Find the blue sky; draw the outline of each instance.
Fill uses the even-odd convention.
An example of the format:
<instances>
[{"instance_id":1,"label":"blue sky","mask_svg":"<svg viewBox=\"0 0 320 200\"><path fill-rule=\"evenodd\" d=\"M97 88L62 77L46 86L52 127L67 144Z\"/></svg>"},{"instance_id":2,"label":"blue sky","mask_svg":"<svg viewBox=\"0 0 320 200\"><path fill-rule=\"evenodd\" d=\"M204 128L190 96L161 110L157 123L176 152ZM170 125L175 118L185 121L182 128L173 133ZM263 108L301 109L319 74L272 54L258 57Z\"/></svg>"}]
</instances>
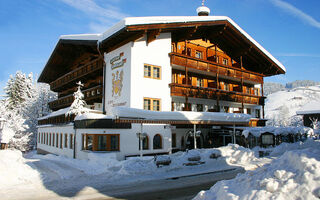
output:
<instances>
[{"instance_id":1,"label":"blue sky","mask_svg":"<svg viewBox=\"0 0 320 200\"><path fill-rule=\"evenodd\" d=\"M0 89L4 86L10 74L14 74L18 70L28 73L40 74L60 35L88 33L101 33L123 18L129 16L196 16L196 8L201 4L201 0L121 0L0 0L0 36L1 40L0 55ZM320 36L320 14L318 10L320 6L320 0L310 0L306 1L296 0L207 0L205 4L211 9L213 15L229 16L282 63L287 69L287 74L265 79L268 81L284 83L296 80L311 80L320 81Z\"/></svg>"}]
</instances>

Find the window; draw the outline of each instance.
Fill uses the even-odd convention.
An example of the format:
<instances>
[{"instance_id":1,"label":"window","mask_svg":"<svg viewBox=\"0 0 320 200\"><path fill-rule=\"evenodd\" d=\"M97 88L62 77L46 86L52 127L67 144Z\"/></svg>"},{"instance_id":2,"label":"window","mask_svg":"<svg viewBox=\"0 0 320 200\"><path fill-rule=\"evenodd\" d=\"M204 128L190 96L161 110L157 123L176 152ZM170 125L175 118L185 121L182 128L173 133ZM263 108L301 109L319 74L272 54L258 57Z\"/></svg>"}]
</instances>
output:
<instances>
[{"instance_id":1,"label":"window","mask_svg":"<svg viewBox=\"0 0 320 200\"><path fill-rule=\"evenodd\" d=\"M51 146L52 144L52 140L51 133L49 133L49 144L47 145Z\"/></svg>"},{"instance_id":2,"label":"window","mask_svg":"<svg viewBox=\"0 0 320 200\"><path fill-rule=\"evenodd\" d=\"M119 151L119 134L83 134L83 145L82 149L84 150L95 151Z\"/></svg>"},{"instance_id":3,"label":"window","mask_svg":"<svg viewBox=\"0 0 320 200\"><path fill-rule=\"evenodd\" d=\"M147 136L143 138L142 142L143 150L148 150L149 148L149 137ZM139 151L141 149L140 145L142 145L140 143L140 139L139 142Z\"/></svg>"},{"instance_id":4,"label":"window","mask_svg":"<svg viewBox=\"0 0 320 200\"><path fill-rule=\"evenodd\" d=\"M52 133L52 146L54 146L55 142L55 133Z\"/></svg>"},{"instance_id":5,"label":"window","mask_svg":"<svg viewBox=\"0 0 320 200\"><path fill-rule=\"evenodd\" d=\"M48 133L46 133L46 145L50 144L48 142Z\"/></svg>"},{"instance_id":6,"label":"window","mask_svg":"<svg viewBox=\"0 0 320 200\"><path fill-rule=\"evenodd\" d=\"M148 110L159 111L161 110L160 101L160 99L146 98L144 98L144 104L143 106L144 110Z\"/></svg>"},{"instance_id":7,"label":"window","mask_svg":"<svg viewBox=\"0 0 320 200\"><path fill-rule=\"evenodd\" d=\"M229 91L230 89L229 85L230 84L226 83L224 85L224 90L225 90Z\"/></svg>"},{"instance_id":8,"label":"window","mask_svg":"<svg viewBox=\"0 0 320 200\"><path fill-rule=\"evenodd\" d=\"M202 59L202 52L201 51L197 51L196 49L195 53L195 57L201 59Z\"/></svg>"},{"instance_id":9,"label":"window","mask_svg":"<svg viewBox=\"0 0 320 200\"><path fill-rule=\"evenodd\" d=\"M38 143L40 143L40 133L37 134L38 139Z\"/></svg>"},{"instance_id":10,"label":"window","mask_svg":"<svg viewBox=\"0 0 320 200\"><path fill-rule=\"evenodd\" d=\"M118 151L119 149L119 135L110 135L110 150L113 151Z\"/></svg>"},{"instance_id":11,"label":"window","mask_svg":"<svg viewBox=\"0 0 320 200\"><path fill-rule=\"evenodd\" d=\"M158 79L160 79L160 67L158 67L154 66L153 69L153 78Z\"/></svg>"},{"instance_id":12,"label":"window","mask_svg":"<svg viewBox=\"0 0 320 200\"><path fill-rule=\"evenodd\" d=\"M153 149L162 149L162 138L160 134L156 134L153 139Z\"/></svg>"},{"instance_id":13,"label":"window","mask_svg":"<svg viewBox=\"0 0 320 200\"><path fill-rule=\"evenodd\" d=\"M249 108L247 108L247 114L251 115L249 114L251 114L251 109Z\"/></svg>"},{"instance_id":14,"label":"window","mask_svg":"<svg viewBox=\"0 0 320 200\"><path fill-rule=\"evenodd\" d=\"M200 87L204 87L204 80L201 78L197 78L197 86Z\"/></svg>"},{"instance_id":15,"label":"window","mask_svg":"<svg viewBox=\"0 0 320 200\"><path fill-rule=\"evenodd\" d=\"M255 116L256 118L260 118L260 109L256 109Z\"/></svg>"},{"instance_id":16,"label":"window","mask_svg":"<svg viewBox=\"0 0 320 200\"><path fill-rule=\"evenodd\" d=\"M223 106L223 109L225 113L229 113L230 109L229 111L229 106Z\"/></svg>"},{"instance_id":17,"label":"window","mask_svg":"<svg viewBox=\"0 0 320 200\"><path fill-rule=\"evenodd\" d=\"M172 133L172 148L175 148L176 146L176 134L174 133Z\"/></svg>"},{"instance_id":18,"label":"window","mask_svg":"<svg viewBox=\"0 0 320 200\"><path fill-rule=\"evenodd\" d=\"M151 71L151 66L149 65L144 65L144 77L149 78L151 78L151 73L152 69Z\"/></svg>"},{"instance_id":19,"label":"window","mask_svg":"<svg viewBox=\"0 0 320 200\"><path fill-rule=\"evenodd\" d=\"M202 112L203 110L203 104L197 104L197 110L198 112Z\"/></svg>"},{"instance_id":20,"label":"window","mask_svg":"<svg viewBox=\"0 0 320 200\"><path fill-rule=\"evenodd\" d=\"M224 65L228 65L228 59L223 59L223 63Z\"/></svg>"},{"instance_id":21,"label":"window","mask_svg":"<svg viewBox=\"0 0 320 200\"><path fill-rule=\"evenodd\" d=\"M259 93L259 88L254 88L254 95L257 95L258 97Z\"/></svg>"},{"instance_id":22,"label":"window","mask_svg":"<svg viewBox=\"0 0 320 200\"><path fill-rule=\"evenodd\" d=\"M73 134L70 134L70 139L69 148L72 149L73 149Z\"/></svg>"},{"instance_id":23,"label":"window","mask_svg":"<svg viewBox=\"0 0 320 200\"><path fill-rule=\"evenodd\" d=\"M106 151L107 149L107 136L105 135L99 135L97 136L98 138L98 149L96 150L101 151Z\"/></svg>"},{"instance_id":24,"label":"window","mask_svg":"<svg viewBox=\"0 0 320 200\"><path fill-rule=\"evenodd\" d=\"M93 148L93 135L87 135L86 140L87 144L86 142L86 150L91 150L92 152Z\"/></svg>"},{"instance_id":25,"label":"window","mask_svg":"<svg viewBox=\"0 0 320 200\"><path fill-rule=\"evenodd\" d=\"M161 67L159 66L157 66L146 64L144 66L144 77L146 78L161 79Z\"/></svg>"},{"instance_id":26,"label":"window","mask_svg":"<svg viewBox=\"0 0 320 200\"><path fill-rule=\"evenodd\" d=\"M63 134L61 132L60 137L60 147L62 150L63 146Z\"/></svg>"},{"instance_id":27,"label":"window","mask_svg":"<svg viewBox=\"0 0 320 200\"><path fill-rule=\"evenodd\" d=\"M250 94L250 87L246 87L246 93L249 94Z\"/></svg>"},{"instance_id":28,"label":"window","mask_svg":"<svg viewBox=\"0 0 320 200\"><path fill-rule=\"evenodd\" d=\"M56 133L56 146L58 149L59 145L58 147L59 143L59 133Z\"/></svg>"},{"instance_id":29,"label":"window","mask_svg":"<svg viewBox=\"0 0 320 200\"><path fill-rule=\"evenodd\" d=\"M191 56L191 48L187 48L187 55L190 56Z\"/></svg>"},{"instance_id":30,"label":"window","mask_svg":"<svg viewBox=\"0 0 320 200\"><path fill-rule=\"evenodd\" d=\"M65 134L65 136L64 147L67 148L68 146L68 134Z\"/></svg>"},{"instance_id":31,"label":"window","mask_svg":"<svg viewBox=\"0 0 320 200\"><path fill-rule=\"evenodd\" d=\"M274 145L274 135L270 134L262 134L261 137L261 141L262 145Z\"/></svg>"}]
</instances>

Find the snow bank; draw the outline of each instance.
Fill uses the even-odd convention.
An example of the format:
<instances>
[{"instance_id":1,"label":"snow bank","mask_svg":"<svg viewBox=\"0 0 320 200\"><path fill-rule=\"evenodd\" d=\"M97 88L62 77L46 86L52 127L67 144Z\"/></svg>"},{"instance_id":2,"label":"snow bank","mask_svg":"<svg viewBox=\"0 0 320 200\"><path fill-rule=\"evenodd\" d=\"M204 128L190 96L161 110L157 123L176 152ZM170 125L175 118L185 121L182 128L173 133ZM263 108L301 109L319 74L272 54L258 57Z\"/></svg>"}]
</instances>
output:
<instances>
[{"instance_id":1,"label":"snow bank","mask_svg":"<svg viewBox=\"0 0 320 200\"><path fill-rule=\"evenodd\" d=\"M33 169L33 167L32 163L27 162L22 156L22 152L15 150L1 150L0 153L0 188L9 188L15 186L13 185L21 184L25 184L35 182L38 180L40 180L40 176L37 170Z\"/></svg>"},{"instance_id":2,"label":"snow bank","mask_svg":"<svg viewBox=\"0 0 320 200\"><path fill-rule=\"evenodd\" d=\"M300 143L290 144L292 149L296 149L294 150L285 152L282 156L276 159L271 163L260 168L254 171L249 171L244 174L239 175L234 179L226 181L221 181L216 184L208 191L202 191L193 199L202 199L200 200L211 199L238 200L239 199L277 199L281 200L294 199L320 199L320 142L309 140L304 144ZM273 150L279 153L285 148L280 146ZM241 182L241 187L238 186Z\"/></svg>"}]
</instances>

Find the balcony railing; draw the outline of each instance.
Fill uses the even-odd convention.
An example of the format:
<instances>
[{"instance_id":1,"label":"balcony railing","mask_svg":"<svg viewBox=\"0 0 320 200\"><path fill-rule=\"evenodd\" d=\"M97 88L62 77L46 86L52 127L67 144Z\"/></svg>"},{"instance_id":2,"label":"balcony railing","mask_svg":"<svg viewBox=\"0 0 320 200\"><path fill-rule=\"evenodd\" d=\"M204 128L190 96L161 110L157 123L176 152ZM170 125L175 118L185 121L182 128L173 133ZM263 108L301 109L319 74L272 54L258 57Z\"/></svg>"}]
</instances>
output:
<instances>
[{"instance_id":1,"label":"balcony railing","mask_svg":"<svg viewBox=\"0 0 320 200\"><path fill-rule=\"evenodd\" d=\"M223 65L212 61L201 59L173 52L169 54L171 58L171 64L173 64L186 67L195 69L209 72L227 77L231 77L239 80L240 81L241 79L257 83L262 83L263 81L263 76L260 75L254 72L249 72L245 70L243 70L239 68Z\"/></svg>"},{"instance_id":2,"label":"balcony railing","mask_svg":"<svg viewBox=\"0 0 320 200\"><path fill-rule=\"evenodd\" d=\"M51 83L50 84L51 90L55 91L56 90L65 85L71 82L75 82L79 80L83 77L91 73L103 68L103 60L100 58L99 58L92 61L87 64L80 67L64 75Z\"/></svg>"},{"instance_id":3,"label":"balcony railing","mask_svg":"<svg viewBox=\"0 0 320 200\"><path fill-rule=\"evenodd\" d=\"M239 103L243 103L259 105L264 105L264 101L265 97L242 93L241 92L229 91L213 88L206 88L188 85L172 83L173 84L169 84L169 85L171 89L171 96L185 96L195 98L210 99L217 100L219 97L219 100L226 101L230 101Z\"/></svg>"},{"instance_id":4,"label":"balcony railing","mask_svg":"<svg viewBox=\"0 0 320 200\"><path fill-rule=\"evenodd\" d=\"M73 94L72 94L65 96L54 101L48 103L51 110L56 110L70 106L74 100L74 98ZM101 99L102 99L102 87L100 84L99 86L95 86L95 87L84 90L82 92L84 95L84 99L87 103L94 100Z\"/></svg>"}]
</instances>

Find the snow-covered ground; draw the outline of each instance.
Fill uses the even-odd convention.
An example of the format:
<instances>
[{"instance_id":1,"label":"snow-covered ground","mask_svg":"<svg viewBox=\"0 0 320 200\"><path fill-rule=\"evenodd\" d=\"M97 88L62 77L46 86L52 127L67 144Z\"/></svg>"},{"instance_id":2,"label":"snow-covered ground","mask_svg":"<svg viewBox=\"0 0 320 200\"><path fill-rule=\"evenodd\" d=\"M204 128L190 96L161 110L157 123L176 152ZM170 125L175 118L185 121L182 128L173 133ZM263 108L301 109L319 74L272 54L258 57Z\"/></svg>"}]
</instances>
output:
<instances>
[{"instance_id":1,"label":"snow-covered ground","mask_svg":"<svg viewBox=\"0 0 320 200\"><path fill-rule=\"evenodd\" d=\"M305 143L298 143L290 144L284 143L277 147L272 149L268 149L271 153L272 162L252 171L248 171L243 174L239 174L236 178L231 180L221 181L216 184L208 191L201 191L194 199L198 200L221 199L225 200L252 199L277 199L281 200L294 199L320 199L320 141L307 140ZM257 152L258 148L253 150Z\"/></svg>"},{"instance_id":2,"label":"snow-covered ground","mask_svg":"<svg viewBox=\"0 0 320 200\"><path fill-rule=\"evenodd\" d=\"M178 152L168 156L172 161L170 165L157 168L154 162L154 157L133 158L123 161L117 161L111 152L106 158L105 154L95 153L90 156L90 160L82 160L72 159L60 156L51 155L39 155L34 152L28 154L23 157L20 151L6 150L0 151L0 196L5 196L7 200L17 196L11 196L17 189L22 190L28 190L28 192L51 191L55 191L63 185L73 184L73 188L79 185L99 185L99 183L88 183L91 181L100 181L104 184L114 184L118 185L157 179L162 179L217 171L242 167L246 169L254 169L272 160L265 158L257 158L255 152L236 145L229 145L229 146L213 149L207 149L191 150L188 152ZM186 163L194 163L187 158L200 156L202 164L191 166L186 166ZM216 159L209 158L214 153L222 156Z\"/></svg>"},{"instance_id":3,"label":"snow-covered ground","mask_svg":"<svg viewBox=\"0 0 320 200\"><path fill-rule=\"evenodd\" d=\"M54 194L56 198L71 198L86 190L97 190L105 184L113 185L122 185L138 182L198 174L242 167L248 172L237 176L237 178L229 181L220 181L208 191L199 193L196 199L264 199L288 197L306 199L315 199L320 196L320 141L308 140L304 143L296 143L292 144L284 143L277 147L268 149L255 148L251 150L237 145L229 145L221 148L192 150L188 152L177 152L162 159L170 158L172 162L169 166L156 167L153 157L133 158L123 161L117 161L112 153L107 155L99 153L95 153L90 156L90 160L80 160L52 155L39 155L32 152L24 156L19 151L7 150L0 151L0 196L6 199L24 199L22 195L40 194L44 197L49 194ZM187 167L185 163L193 163L187 158L201 156L201 164ZM262 150L270 151L270 157L259 158L258 154ZM213 154L222 156L215 159L210 158ZM16 194L17 189L22 194Z\"/></svg>"}]
</instances>

